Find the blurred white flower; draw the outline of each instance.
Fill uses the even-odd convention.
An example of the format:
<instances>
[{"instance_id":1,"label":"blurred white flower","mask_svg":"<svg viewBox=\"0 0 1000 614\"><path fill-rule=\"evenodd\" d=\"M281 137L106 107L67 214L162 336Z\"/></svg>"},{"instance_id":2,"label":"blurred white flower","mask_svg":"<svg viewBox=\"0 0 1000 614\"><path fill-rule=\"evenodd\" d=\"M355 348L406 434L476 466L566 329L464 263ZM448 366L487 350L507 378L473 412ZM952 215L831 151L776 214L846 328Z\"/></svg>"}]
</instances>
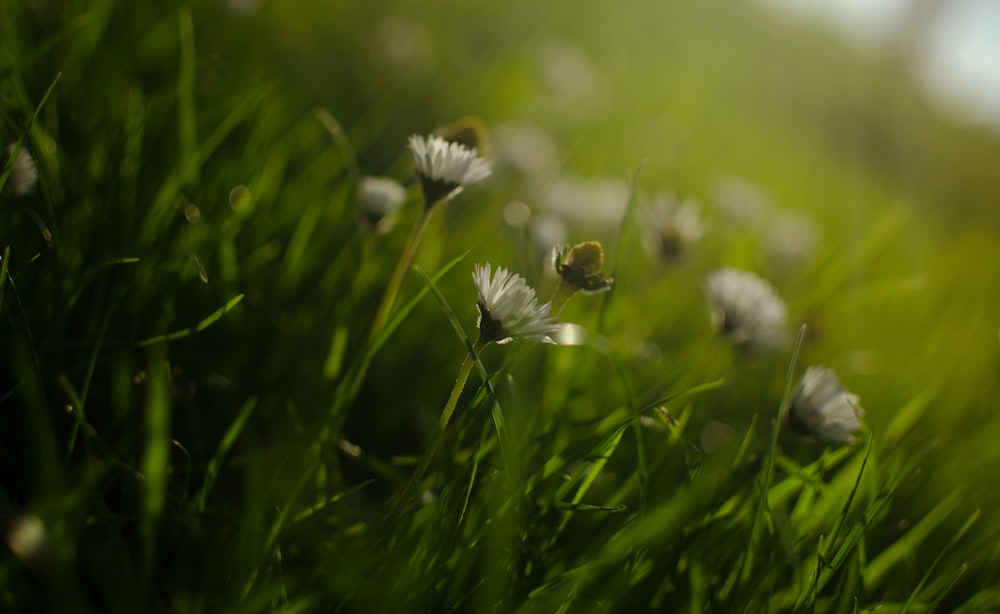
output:
<instances>
[{"instance_id":1,"label":"blurred white flower","mask_svg":"<svg viewBox=\"0 0 1000 614\"><path fill-rule=\"evenodd\" d=\"M708 277L706 290L711 306L711 315L713 323L718 330L735 344L748 346L753 349L770 349L780 346L785 338L786 306L768 282L752 272L726 268L713 273Z\"/></svg>"},{"instance_id":2,"label":"blurred white flower","mask_svg":"<svg viewBox=\"0 0 1000 614\"><path fill-rule=\"evenodd\" d=\"M539 305L534 290L528 286L523 278L499 266L491 280L491 264L475 266L473 277L477 289L479 317L477 324L480 330L480 340L486 342L506 343L515 339L525 339L538 342L554 343L549 335L559 331L558 318L549 317L550 303Z\"/></svg>"},{"instance_id":3,"label":"blurred white flower","mask_svg":"<svg viewBox=\"0 0 1000 614\"><path fill-rule=\"evenodd\" d=\"M830 443L844 445L852 443L856 432L861 428L860 418L864 413L857 396L848 392L840 383L836 374L832 369L816 366L807 368L796 388L786 418L794 429L806 435L813 436Z\"/></svg>"},{"instance_id":4,"label":"blurred white flower","mask_svg":"<svg viewBox=\"0 0 1000 614\"><path fill-rule=\"evenodd\" d=\"M425 197L425 206L430 207L439 201L452 198L467 185L481 180L491 175L491 168L488 162L480 158L476 150L467 148L457 143L449 142L438 136L425 137L413 134L409 140L409 145Z\"/></svg>"},{"instance_id":5,"label":"blurred white flower","mask_svg":"<svg viewBox=\"0 0 1000 614\"><path fill-rule=\"evenodd\" d=\"M370 38L372 55L376 61L384 67L392 70L399 76L412 78L431 70L434 64L434 53L427 31L419 22L400 17L389 17L378 23Z\"/></svg>"},{"instance_id":6,"label":"blurred white flower","mask_svg":"<svg viewBox=\"0 0 1000 614\"><path fill-rule=\"evenodd\" d=\"M2 190L2 195L9 198L22 197L32 193L38 184L38 169L35 159L23 144L16 157L11 164L11 168L5 184ZM16 143L10 143L5 150L6 156L0 163L0 174L4 169L9 159L16 147Z\"/></svg>"},{"instance_id":7,"label":"blurred white flower","mask_svg":"<svg viewBox=\"0 0 1000 614\"><path fill-rule=\"evenodd\" d=\"M722 176L713 180L710 186L710 195L717 209L723 216L736 223L746 225L750 225L758 221L767 211L771 207L769 197L755 185L741 178L730 176Z\"/></svg>"},{"instance_id":8,"label":"blurred white flower","mask_svg":"<svg viewBox=\"0 0 1000 614\"><path fill-rule=\"evenodd\" d=\"M264 0L226 0L225 4L232 12L244 15L251 15L257 12L260 8Z\"/></svg>"},{"instance_id":9,"label":"blurred white flower","mask_svg":"<svg viewBox=\"0 0 1000 614\"><path fill-rule=\"evenodd\" d=\"M819 230L811 216L801 211L789 211L776 214L768 220L766 228L763 233L763 257L767 264L781 271L786 271L807 262L813 255L818 243Z\"/></svg>"},{"instance_id":10,"label":"blurred white flower","mask_svg":"<svg viewBox=\"0 0 1000 614\"><path fill-rule=\"evenodd\" d=\"M539 59L543 80L546 86L548 102L557 105L562 112L579 116L592 114L606 107L608 102L608 88L602 74L587 57L583 49L574 43L566 42L550 41L541 50Z\"/></svg>"},{"instance_id":11,"label":"blurred white flower","mask_svg":"<svg viewBox=\"0 0 1000 614\"><path fill-rule=\"evenodd\" d=\"M663 191L655 196L647 211L648 222L644 236L644 245L649 253L670 260L677 260L703 237L704 231L701 215L701 204L695 198L686 198L680 201L673 192Z\"/></svg>"},{"instance_id":12,"label":"blurred white flower","mask_svg":"<svg viewBox=\"0 0 1000 614\"><path fill-rule=\"evenodd\" d=\"M541 208L550 213L557 214L568 222L580 224L615 225L619 223L626 207L629 193L628 186L624 180L610 177L587 179L567 175L556 178L544 189L540 200Z\"/></svg>"},{"instance_id":13,"label":"blurred white flower","mask_svg":"<svg viewBox=\"0 0 1000 614\"><path fill-rule=\"evenodd\" d=\"M500 162L515 169L524 175L531 177L545 176L551 173L557 166L560 154L559 147L551 137L536 125L526 122L515 121L500 125L494 130L493 137L495 152Z\"/></svg>"},{"instance_id":14,"label":"blurred white flower","mask_svg":"<svg viewBox=\"0 0 1000 614\"><path fill-rule=\"evenodd\" d=\"M398 209L405 199L406 195L405 189L395 180L384 177L366 176L359 181L357 197L359 208L365 218L378 225L380 231L388 231L392 224L392 216Z\"/></svg>"}]
</instances>

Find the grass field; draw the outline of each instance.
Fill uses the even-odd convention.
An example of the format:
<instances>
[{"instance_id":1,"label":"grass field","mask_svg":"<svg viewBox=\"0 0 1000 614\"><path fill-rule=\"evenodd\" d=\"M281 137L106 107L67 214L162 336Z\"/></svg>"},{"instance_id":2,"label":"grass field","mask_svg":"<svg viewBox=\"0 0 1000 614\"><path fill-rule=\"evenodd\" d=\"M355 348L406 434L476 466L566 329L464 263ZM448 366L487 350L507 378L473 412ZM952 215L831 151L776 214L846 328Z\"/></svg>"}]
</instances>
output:
<instances>
[{"instance_id":1,"label":"grass field","mask_svg":"<svg viewBox=\"0 0 1000 614\"><path fill-rule=\"evenodd\" d=\"M28 612L372 612L389 611L988 612L1000 610L1000 500L992 473L1000 455L1000 276L999 137L945 123L923 101L898 57L861 58L835 41L735 3L549 2L324 3L45 1L0 0L0 145L6 147L0 185L0 610ZM549 342L488 343L502 308L481 315L472 272L486 262L520 275L542 303L567 298L550 253L589 241L603 244L603 271L577 251L575 263L611 288L566 299ZM492 173L440 203L427 202L410 136L473 134ZM770 295L738 285L721 304L712 274L727 268L751 271L773 289L775 325L755 324ZM843 388L813 397L818 413L804 426L801 379L810 365L833 368ZM841 442L816 421L857 403L864 409L861 427ZM367 208L373 175L397 182L379 193L382 210Z\"/></svg>"}]
</instances>

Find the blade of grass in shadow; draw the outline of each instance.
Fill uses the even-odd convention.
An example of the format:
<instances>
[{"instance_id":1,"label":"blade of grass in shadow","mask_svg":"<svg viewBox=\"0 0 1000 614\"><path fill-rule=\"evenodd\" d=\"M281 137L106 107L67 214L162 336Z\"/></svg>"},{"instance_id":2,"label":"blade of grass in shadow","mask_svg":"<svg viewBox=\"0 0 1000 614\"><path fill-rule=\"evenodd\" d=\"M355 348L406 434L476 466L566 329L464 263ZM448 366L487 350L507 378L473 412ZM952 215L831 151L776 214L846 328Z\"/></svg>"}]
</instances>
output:
<instances>
[{"instance_id":1,"label":"blade of grass in shadow","mask_svg":"<svg viewBox=\"0 0 1000 614\"><path fill-rule=\"evenodd\" d=\"M473 464L461 511L459 517L458 524L461 525L465 517L477 475L480 462L488 453L492 451L494 445L493 440L488 440L487 436L489 432L489 423L485 422L480 436L479 443L473 456Z\"/></svg>"},{"instance_id":2,"label":"blade of grass in shadow","mask_svg":"<svg viewBox=\"0 0 1000 614\"><path fill-rule=\"evenodd\" d=\"M909 531L876 557L871 560L865 572L865 585L871 587L879 586L892 568L901 563L919 547L930 535L932 531L946 519L960 504L961 498L957 491L953 491L943 500L917 522Z\"/></svg>"},{"instance_id":3,"label":"blade of grass in shadow","mask_svg":"<svg viewBox=\"0 0 1000 614\"><path fill-rule=\"evenodd\" d=\"M169 333L145 339L139 342L139 347L145 347L153 345L160 342L169 341L173 341L187 337L197 332L201 332L234 308L243 300L245 294L239 294L228 302L223 306L199 322L197 325Z\"/></svg>"},{"instance_id":4,"label":"blade of grass in shadow","mask_svg":"<svg viewBox=\"0 0 1000 614\"><path fill-rule=\"evenodd\" d=\"M357 181L360 175L360 169L354 149L341 124L327 109L321 107L314 109L313 114L326 130L330 136L347 167L352 178L352 186L356 187Z\"/></svg>"},{"instance_id":5,"label":"blade of grass in shadow","mask_svg":"<svg viewBox=\"0 0 1000 614\"><path fill-rule=\"evenodd\" d=\"M605 466L619 444L626 430L633 421L631 420L616 429L595 446L583 461L576 468L556 492L553 498L554 508L566 511L552 537L552 543L564 529L570 518L573 511L587 507L591 509L604 509L608 511L621 511L625 509L625 505L613 506L582 506L581 501ZM576 484L580 484L573 497L569 502L564 501Z\"/></svg>"},{"instance_id":6,"label":"blade of grass in shadow","mask_svg":"<svg viewBox=\"0 0 1000 614\"><path fill-rule=\"evenodd\" d=\"M138 232L138 244L150 244L169 224L168 219L174 209L173 205L185 184L185 180L193 171L188 170L188 165L198 170L205 162L223 143L228 136L249 116L251 111L267 96L268 88L263 88L253 92L248 92L240 97L240 101L208 137L202 143L186 165L177 168L165 180L159 190Z\"/></svg>"},{"instance_id":7,"label":"blade of grass in shadow","mask_svg":"<svg viewBox=\"0 0 1000 614\"><path fill-rule=\"evenodd\" d=\"M198 181L199 166L196 162L197 136L195 114L195 56L193 27L190 7L182 6L178 13L180 58L177 83L177 101L178 143L180 151L180 167L184 173L181 180L184 185L190 185Z\"/></svg>"},{"instance_id":8,"label":"blade of grass in shadow","mask_svg":"<svg viewBox=\"0 0 1000 614\"><path fill-rule=\"evenodd\" d=\"M206 499L213 485L223 459L235 442L257 404L257 397L251 397L238 412L236 417L224 435L207 467L203 483L195 497L196 508L199 513L204 511Z\"/></svg>"},{"instance_id":9,"label":"blade of grass in shadow","mask_svg":"<svg viewBox=\"0 0 1000 614\"><path fill-rule=\"evenodd\" d=\"M335 503L350 495L363 489L376 482L376 478L371 478L332 496L310 507L296 515L292 520L293 525L312 516L326 507Z\"/></svg>"},{"instance_id":10,"label":"blade of grass in shadow","mask_svg":"<svg viewBox=\"0 0 1000 614\"><path fill-rule=\"evenodd\" d=\"M10 249L9 245L4 247L3 255L0 259L0 315L3 314L4 301L6 289L6 284L8 276L8 268L7 264L9 259Z\"/></svg>"},{"instance_id":11,"label":"blade of grass in shadow","mask_svg":"<svg viewBox=\"0 0 1000 614\"><path fill-rule=\"evenodd\" d=\"M977 509L966 521L963 525L939 552L928 568L924 575L912 591L909 597L900 609L899 614L904 614L914 602L920 592L929 580L931 575L944 556L971 528L978 520L982 511ZM946 595L948 588L939 596L938 601Z\"/></svg>"},{"instance_id":12,"label":"blade of grass in shadow","mask_svg":"<svg viewBox=\"0 0 1000 614\"><path fill-rule=\"evenodd\" d=\"M81 389L79 394L74 401L74 410L77 420L71 428L67 449L69 453L73 452L79 428L86 420L85 406L104 339L113 316L120 301L126 296L126 291L120 291L108 307L99 329L97 336L93 343L93 347L88 362Z\"/></svg>"}]
</instances>

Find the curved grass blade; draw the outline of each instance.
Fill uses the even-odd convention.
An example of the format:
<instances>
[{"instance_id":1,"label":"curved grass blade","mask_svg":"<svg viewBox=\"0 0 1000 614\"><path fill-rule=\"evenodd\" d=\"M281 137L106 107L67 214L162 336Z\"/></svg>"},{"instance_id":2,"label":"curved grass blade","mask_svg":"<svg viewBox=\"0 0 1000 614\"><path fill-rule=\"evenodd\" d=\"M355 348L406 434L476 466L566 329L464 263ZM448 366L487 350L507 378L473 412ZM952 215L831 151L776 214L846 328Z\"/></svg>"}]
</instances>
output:
<instances>
[{"instance_id":1,"label":"curved grass blade","mask_svg":"<svg viewBox=\"0 0 1000 614\"><path fill-rule=\"evenodd\" d=\"M778 413L773 424L772 436L768 452L764 474L761 481L758 503L752 521L750 538L743 562L740 578L741 583L746 583L750 578L762 527L763 518L768 509L768 493L770 489L774 471L774 459L777 452L778 441L782 420L791 398L795 366L804 338L806 327L804 323L800 328L793 351L786 377L785 389Z\"/></svg>"},{"instance_id":2,"label":"curved grass blade","mask_svg":"<svg viewBox=\"0 0 1000 614\"><path fill-rule=\"evenodd\" d=\"M198 512L204 511L207 497L213 485L222 461L236 440L257 404L257 397L251 397L243 406L221 440L217 449L207 467L203 484L195 498L196 508Z\"/></svg>"},{"instance_id":3,"label":"curved grass blade","mask_svg":"<svg viewBox=\"0 0 1000 614\"><path fill-rule=\"evenodd\" d=\"M229 301L222 307L200 321L197 325L169 333L145 339L139 342L139 347L146 347L161 342L173 341L187 337L197 332L201 332L234 308L242 301L245 295L241 293Z\"/></svg>"}]
</instances>

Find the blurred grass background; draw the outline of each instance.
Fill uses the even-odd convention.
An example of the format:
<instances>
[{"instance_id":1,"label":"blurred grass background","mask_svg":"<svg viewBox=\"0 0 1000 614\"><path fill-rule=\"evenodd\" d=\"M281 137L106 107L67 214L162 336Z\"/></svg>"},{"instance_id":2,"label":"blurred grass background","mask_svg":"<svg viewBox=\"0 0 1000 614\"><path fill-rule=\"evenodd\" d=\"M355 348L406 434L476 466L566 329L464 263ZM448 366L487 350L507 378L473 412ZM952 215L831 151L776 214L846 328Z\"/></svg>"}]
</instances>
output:
<instances>
[{"instance_id":1,"label":"blurred grass background","mask_svg":"<svg viewBox=\"0 0 1000 614\"><path fill-rule=\"evenodd\" d=\"M977 611L996 607L998 500L992 474L998 455L999 280L998 135L946 122L923 98L900 55L864 56L821 30L798 27L748 3L532 2L335 3L159 3L3 0L0 16L0 134L5 144L22 140L38 161L41 183L30 196L2 198L0 234L3 251L0 506L7 544L0 569L0 606L21 611L219 611L383 609L402 602L415 609L596 610L659 607L737 611L885 607ZM372 315L420 205L405 140L469 115L479 116L490 130L497 173L436 213L416 261L429 272L470 251L437 285L469 332L475 319L471 264L487 261L519 271L545 300L556 285L530 224L512 223L514 200L542 220L554 185L567 176L604 181L618 197L585 203L596 182L573 193L579 205L560 211L564 241L601 240L617 282L612 295L573 299L560 317L585 327L593 341L580 347L490 349L484 354L522 456L510 467L499 460L487 405L472 383L463 398L467 413L425 482L438 501L383 520L427 443L465 350L432 297L423 298L376 357L344 416L329 416L337 385L364 347ZM791 351L747 358L713 338L702 288L704 275L724 264L759 271L774 282L794 321L810 325L798 363L833 366L866 408L874 449L791 451L775 477L776 490L762 530L755 502ZM700 200L707 234L678 264L642 249L648 200L663 189ZM358 220L355 182L368 173L405 181L409 196L391 233L377 234ZM791 264L769 258L769 236L789 210L809 217L818 239ZM664 420L640 438L618 429L641 404L721 380L725 384L666 404L680 425ZM553 155L523 169L505 157L503 135L520 124L548 136ZM559 511L560 476L586 470L593 481L582 500L607 509ZM729 177L753 186L767 209L733 217L719 188ZM703 428L725 422L748 446L706 456ZM834 578L807 591L818 553ZM630 182L639 166L633 216L620 223ZM971 536L949 543L976 510L983 510ZM424 285L412 274L402 288L404 304ZM862 461L866 467L855 508L849 504Z\"/></svg>"}]
</instances>

